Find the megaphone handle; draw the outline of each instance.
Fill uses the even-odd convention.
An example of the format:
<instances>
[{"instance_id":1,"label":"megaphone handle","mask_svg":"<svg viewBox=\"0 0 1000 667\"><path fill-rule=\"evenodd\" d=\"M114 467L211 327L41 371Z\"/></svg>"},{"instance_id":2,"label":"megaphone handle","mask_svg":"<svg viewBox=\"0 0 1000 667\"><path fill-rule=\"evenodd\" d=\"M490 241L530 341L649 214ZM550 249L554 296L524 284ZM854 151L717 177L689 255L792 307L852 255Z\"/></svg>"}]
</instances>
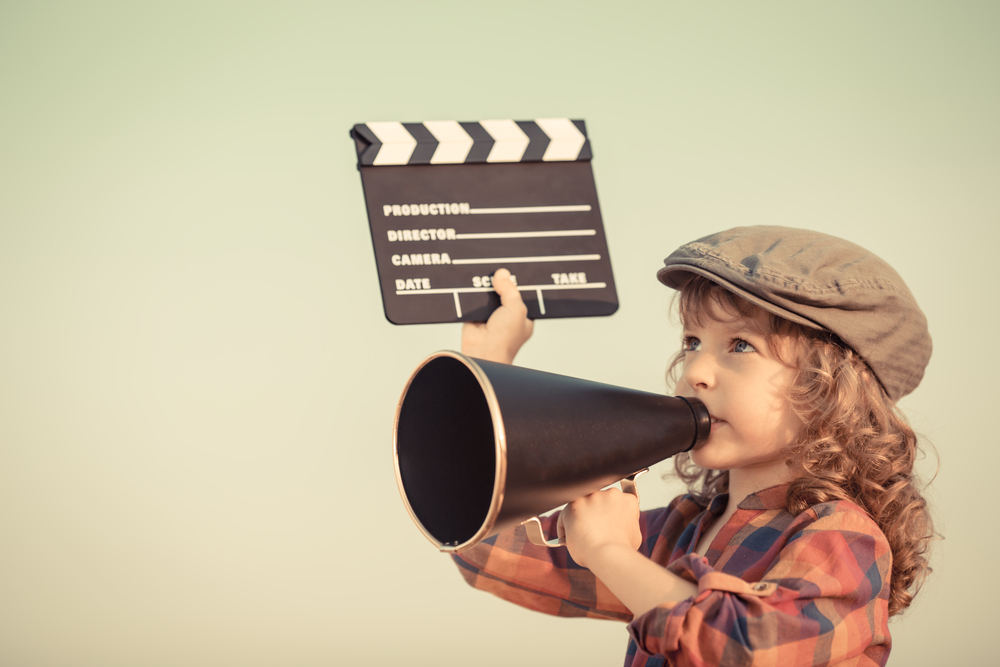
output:
<instances>
[{"instance_id":1,"label":"megaphone handle","mask_svg":"<svg viewBox=\"0 0 1000 667\"><path fill-rule=\"evenodd\" d=\"M565 545L565 538L559 537L549 540L546 539L538 516L527 519L522 523L526 530L528 540L534 545L553 548Z\"/></svg>"},{"instance_id":2,"label":"megaphone handle","mask_svg":"<svg viewBox=\"0 0 1000 667\"><path fill-rule=\"evenodd\" d=\"M521 524L525 526L528 539L534 545L553 548L565 545L565 539L561 537L550 539L546 539L538 516L527 519ZM637 487L635 481L638 476L648 471L647 467L625 478L620 481L622 492L634 495L638 501L639 496Z\"/></svg>"},{"instance_id":3,"label":"megaphone handle","mask_svg":"<svg viewBox=\"0 0 1000 667\"><path fill-rule=\"evenodd\" d=\"M649 471L649 468L645 468L621 480L621 488L624 493L629 493L635 496L638 501L639 498L638 489L635 481L637 477Z\"/></svg>"}]
</instances>

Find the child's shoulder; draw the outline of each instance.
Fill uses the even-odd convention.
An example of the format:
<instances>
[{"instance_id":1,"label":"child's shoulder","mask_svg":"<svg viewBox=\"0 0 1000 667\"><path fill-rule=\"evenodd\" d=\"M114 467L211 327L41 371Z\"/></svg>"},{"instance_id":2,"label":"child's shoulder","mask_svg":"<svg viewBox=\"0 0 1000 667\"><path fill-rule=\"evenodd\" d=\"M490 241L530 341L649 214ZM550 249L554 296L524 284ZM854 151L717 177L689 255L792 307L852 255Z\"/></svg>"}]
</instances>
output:
<instances>
[{"instance_id":1,"label":"child's shoulder","mask_svg":"<svg viewBox=\"0 0 1000 667\"><path fill-rule=\"evenodd\" d=\"M686 493L675 497L666 505L644 510L640 514L640 529L643 535L651 540L649 547L652 551L653 542L663 540L669 547L668 551L672 549L682 534L706 509L705 504L700 502L693 494Z\"/></svg>"},{"instance_id":2,"label":"child's shoulder","mask_svg":"<svg viewBox=\"0 0 1000 667\"><path fill-rule=\"evenodd\" d=\"M788 530L794 532L824 530L839 530L877 535L883 540L885 539L878 525L864 509L850 500L832 500L812 505L795 515L790 515L784 507L784 493L787 487L781 486L772 488L748 498L741 504L741 508L759 510L763 512L783 514L787 518L777 521L786 525ZM675 516L685 521L691 521L715 503L721 501L719 511L724 503L724 496L711 499L706 499L689 491L676 496L667 506L656 509L652 513Z\"/></svg>"},{"instance_id":3,"label":"child's shoulder","mask_svg":"<svg viewBox=\"0 0 1000 667\"><path fill-rule=\"evenodd\" d=\"M886 538L873 518L860 506L849 500L833 500L809 506L795 517L793 521L800 532L831 531L870 535L880 542L886 542Z\"/></svg>"}]
</instances>

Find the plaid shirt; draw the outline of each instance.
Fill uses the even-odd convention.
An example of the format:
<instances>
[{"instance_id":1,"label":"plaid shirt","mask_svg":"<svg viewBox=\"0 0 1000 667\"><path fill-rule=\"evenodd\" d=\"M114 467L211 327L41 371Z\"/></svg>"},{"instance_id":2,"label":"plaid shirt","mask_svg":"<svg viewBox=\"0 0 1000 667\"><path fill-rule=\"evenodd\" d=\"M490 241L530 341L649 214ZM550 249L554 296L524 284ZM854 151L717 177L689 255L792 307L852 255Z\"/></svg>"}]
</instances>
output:
<instances>
[{"instance_id":1,"label":"plaid shirt","mask_svg":"<svg viewBox=\"0 0 1000 667\"><path fill-rule=\"evenodd\" d=\"M588 570L574 563L566 548L550 549L529 544L522 526L495 536L454 557L469 584L528 608L554 615L613 619L627 622L630 636L625 667L773 665L885 665L890 649L887 604L892 560L888 542L875 523L857 505L844 501L818 504L795 516L784 510L787 486L777 486L748 496L713 541L704 558L693 552L701 535L725 509L728 497L717 496L707 509L688 495L678 497L667 507L640 513L643 541L640 552L698 587L698 594L680 603L666 603L637 618ZM547 534L555 534L556 514L542 520Z\"/></svg>"}]
</instances>

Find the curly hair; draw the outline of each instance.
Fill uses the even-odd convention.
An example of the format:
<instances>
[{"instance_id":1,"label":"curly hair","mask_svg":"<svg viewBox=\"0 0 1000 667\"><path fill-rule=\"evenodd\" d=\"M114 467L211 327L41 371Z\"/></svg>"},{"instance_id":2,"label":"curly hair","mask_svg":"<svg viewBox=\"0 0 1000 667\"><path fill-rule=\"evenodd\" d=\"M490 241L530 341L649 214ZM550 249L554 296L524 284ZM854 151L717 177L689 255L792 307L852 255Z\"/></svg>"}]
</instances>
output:
<instances>
[{"instance_id":1,"label":"curly hair","mask_svg":"<svg viewBox=\"0 0 1000 667\"><path fill-rule=\"evenodd\" d=\"M794 479L786 494L786 510L795 515L816 504L840 500L852 501L866 511L887 538L893 555L888 609L891 616L906 610L930 571L927 555L934 532L929 510L913 468L919 452L916 435L901 412L895 406L863 359L834 335L806 327L767 312L705 278L693 277L676 297L681 322L700 325L711 312L710 304L735 319L742 319L764 336L773 354L797 371L788 400L803 424L795 441L785 451ZM675 471L696 498L705 501L728 490L729 471L701 469L687 453L675 456ZM683 350L673 357L667 371L668 381L675 383L684 358Z\"/></svg>"}]
</instances>

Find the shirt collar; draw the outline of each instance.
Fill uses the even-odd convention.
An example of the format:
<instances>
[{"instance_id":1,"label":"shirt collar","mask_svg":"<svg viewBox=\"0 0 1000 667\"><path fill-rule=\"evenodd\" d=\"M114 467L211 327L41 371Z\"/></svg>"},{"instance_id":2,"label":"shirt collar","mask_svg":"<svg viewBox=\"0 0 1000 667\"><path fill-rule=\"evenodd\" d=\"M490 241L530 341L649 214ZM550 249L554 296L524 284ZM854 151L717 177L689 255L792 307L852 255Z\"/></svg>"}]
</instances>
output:
<instances>
[{"instance_id":1,"label":"shirt collar","mask_svg":"<svg viewBox=\"0 0 1000 667\"><path fill-rule=\"evenodd\" d=\"M786 507L786 500L789 484L786 483L767 488L749 495L738 505L738 509L760 510L783 509Z\"/></svg>"},{"instance_id":2,"label":"shirt collar","mask_svg":"<svg viewBox=\"0 0 1000 667\"><path fill-rule=\"evenodd\" d=\"M761 510L782 509L786 508L786 497L789 484L785 483L764 489L749 495L738 505L738 509L753 510ZM717 516L723 513L727 505L729 497L728 493L722 493L712 499L707 508L710 514Z\"/></svg>"}]
</instances>

